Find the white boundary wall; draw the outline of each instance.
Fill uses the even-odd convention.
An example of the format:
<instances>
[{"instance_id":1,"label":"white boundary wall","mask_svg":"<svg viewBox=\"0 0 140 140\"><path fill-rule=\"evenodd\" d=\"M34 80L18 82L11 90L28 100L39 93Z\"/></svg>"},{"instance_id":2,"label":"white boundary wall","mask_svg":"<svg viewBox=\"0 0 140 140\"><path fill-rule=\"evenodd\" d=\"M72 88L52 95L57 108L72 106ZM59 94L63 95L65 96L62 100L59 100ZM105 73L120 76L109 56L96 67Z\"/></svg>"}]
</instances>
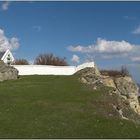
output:
<instances>
[{"instance_id":1,"label":"white boundary wall","mask_svg":"<svg viewBox=\"0 0 140 140\"><path fill-rule=\"evenodd\" d=\"M89 62L91 63L85 63L76 67L77 66L59 66L43 65L11 65L13 66L19 71L19 75L72 75L76 72L84 68L89 67L94 67L94 62Z\"/></svg>"},{"instance_id":2,"label":"white boundary wall","mask_svg":"<svg viewBox=\"0 0 140 140\"><path fill-rule=\"evenodd\" d=\"M89 67L95 67L95 63L93 62L86 62L88 63L84 63L80 65L79 64L76 68L76 71L74 72L76 72L82 69Z\"/></svg>"}]
</instances>

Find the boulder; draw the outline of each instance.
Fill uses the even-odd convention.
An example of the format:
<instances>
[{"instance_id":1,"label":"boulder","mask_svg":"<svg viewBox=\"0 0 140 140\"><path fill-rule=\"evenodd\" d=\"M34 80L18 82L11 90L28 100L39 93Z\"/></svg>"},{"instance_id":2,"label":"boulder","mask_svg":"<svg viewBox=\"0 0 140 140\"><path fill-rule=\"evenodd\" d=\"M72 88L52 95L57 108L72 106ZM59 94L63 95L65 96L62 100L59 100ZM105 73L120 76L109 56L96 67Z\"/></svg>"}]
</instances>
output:
<instances>
[{"instance_id":1,"label":"boulder","mask_svg":"<svg viewBox=\"0 0 140 140\"><path fill-rule=\"evenodd\" d=\"M17 79L18 77L18 70L16 69L12 66L10 66L6 64L2 61L0 61L0 81L9 80L13 79Z\"/></svg>"}]
</instances>

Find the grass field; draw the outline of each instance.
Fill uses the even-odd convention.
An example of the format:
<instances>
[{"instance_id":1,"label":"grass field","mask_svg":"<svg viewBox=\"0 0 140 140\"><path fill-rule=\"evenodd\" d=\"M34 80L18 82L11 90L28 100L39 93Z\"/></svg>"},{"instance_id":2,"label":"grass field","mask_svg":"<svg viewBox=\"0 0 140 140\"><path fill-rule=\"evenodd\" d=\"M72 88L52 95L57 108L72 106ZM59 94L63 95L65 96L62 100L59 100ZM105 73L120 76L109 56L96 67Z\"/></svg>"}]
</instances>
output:
<instances>
[{"instance_id":1,"label":"grass field","mask_svg":"<svg viewBox=\"0 0 140 140\"><path fill-rule=\"evenodd\" d=\"M0 138L140 138L140 126L133 123L129 121L123 120L113 117L106 117L98 114L98 106L94 102L100 101L100 97L104 94L107 94L107 89L103 89L96 91L91 90L91 88L81 84L77 81L76 77L72 76L24 76L17 80L13 81L5 81L0 83Z\"/></svg>"}]
</instances>

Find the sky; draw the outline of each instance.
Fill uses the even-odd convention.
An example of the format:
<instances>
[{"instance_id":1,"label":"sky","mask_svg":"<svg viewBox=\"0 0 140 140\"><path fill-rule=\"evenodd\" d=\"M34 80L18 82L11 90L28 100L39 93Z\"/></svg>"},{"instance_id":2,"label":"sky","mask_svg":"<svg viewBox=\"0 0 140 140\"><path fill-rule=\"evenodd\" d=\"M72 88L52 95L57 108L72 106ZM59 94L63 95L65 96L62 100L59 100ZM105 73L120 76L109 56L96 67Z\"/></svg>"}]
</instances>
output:
<instances>
[{"instance_id":1,"label":"sky","mask_svg":"<svg viewBox=\"0 0 140 140\"><path fill-rule=\"evenodd\" d=\"M91 1L87 2L81 1L73 1L69 2L65 1L61 2L53 1L48 2L46 1L42 2L26 1L23 2L19 1L0 1L0 52L10 48L16 59L23 58L27 60L32 63L37 56L42 53L52 53L57 56L62 57L66 57L67 62L71 65L78 65L82 63L90 61L94 61L100 69L120 69L122 65L126 66L129 70L133 77L135 81L140 83L140 13L140 2L120 2L122 1L114 2L100 2Z\"/></svg>"}]
</instances>

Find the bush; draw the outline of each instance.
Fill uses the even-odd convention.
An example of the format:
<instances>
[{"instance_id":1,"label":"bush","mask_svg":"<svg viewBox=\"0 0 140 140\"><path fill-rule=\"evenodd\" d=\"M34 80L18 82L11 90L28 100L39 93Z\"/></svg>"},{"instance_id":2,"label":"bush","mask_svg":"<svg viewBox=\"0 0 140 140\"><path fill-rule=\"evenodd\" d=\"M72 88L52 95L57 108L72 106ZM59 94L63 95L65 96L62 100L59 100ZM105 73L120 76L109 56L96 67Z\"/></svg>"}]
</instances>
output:
<instances>
[{"instance_id":1,"label":"bush","mask_svg":"<svg viewBox=\"0 0 140 140\"><path fill-rule=\"evenodd\" d=\"M29 62L25 59L16 59L13 64L16 65L29 65Z\"/></svg>"},{"instance_id":2,"label":"bush","mask_svg":"<svg viewBox=\"0 0 140 140\"><path fill-rule=\"evenodd\" d=\"M122 75L121 71L113 70L100 70L100 73L105 76L110 76L114 77L118 76L122 76Z\"/></svg>"},{"instance_id":3,"label":"bush","mask_svg":"<svg viewBox=\"0 0 140 140\"><path fill-rule=\"evenodd\" d=\"M121 72L123 76L129 76L130 74L126 66L122 66L121 68Z\"/></svg>"},{"instance_id":4,"label":"bush","mask_svg":"<svg viewBox=\"0 0 140 140\"><path fill-rule=\"evenodd\" d=\"M130 76L130 74L128 70L124 65L123 67L122 65L121 70L100 70L100 73L105 76L117 77L124 76L122 77L126 76Z\"/></svg>"},{"instance_id":5,"label":"bush","mask_svg":"<svg viewBox=\"0 0 140 140\"><path fill-rule=\"evenodd\" d=\"M54 56L51 52L51 54L40 54L35 60L34 64L41 65L49 65L62 66L66 66L69 64L66 62L66 58L65 57L63 58L58 57Z\"/></svg>"}]
</instances>

